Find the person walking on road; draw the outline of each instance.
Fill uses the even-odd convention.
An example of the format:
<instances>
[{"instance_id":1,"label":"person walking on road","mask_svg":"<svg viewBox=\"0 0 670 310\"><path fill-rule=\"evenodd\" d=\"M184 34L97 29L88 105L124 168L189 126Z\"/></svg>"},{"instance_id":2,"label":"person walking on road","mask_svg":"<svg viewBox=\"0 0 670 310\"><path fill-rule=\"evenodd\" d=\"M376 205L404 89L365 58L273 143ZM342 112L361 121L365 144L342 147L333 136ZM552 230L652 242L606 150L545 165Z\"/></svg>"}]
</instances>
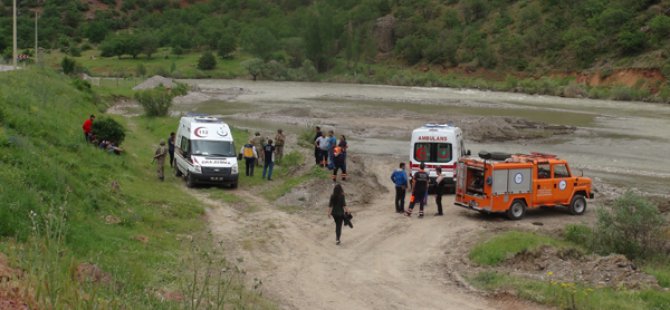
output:
<instances>
[{"instance_id":1,"label":"person walking on road","mask_svg":"<svg viewBox=\"0 0 670 310\"><path fill-rule=\"evenodd\" d=\"M245 160L245 176L253 176L254 168L256 159L258 158L258 154L251 138L248 143L241 148L240 153Z\"/></svg>"},{"instance_id":2,"label":"person walking on road","mask_svg":"<svg viewBox=\"0 0 670 310\"><path fill-rule=\"evenodd\" d=\"M175 144L175 133L173 132L171 132L169 137L168 140L168 151L170 162L170 167L173 167L174 160Z\"/></svg>"},{"instance_id":3,"label":"person walking on road","mask_svg":"<svg viewBox=\"0 0 670 310\"><path fill-rule=\"evenodd\" d=\"M286 137L285 136L282 129L278 129L277 133L275 137L275 161L279 163L282 159L284 154L284 146Z\"/></svg>"},{"instance_id":4,"label":"person walking on road","mask_svg":"<svg viewBox=\"0 0 670 310\"><path fill-rule=\"evenodd\" d=\"M93 121L95 120L95 115L91 114L89 118L83 123L82 127L85 138L85 139L87 142L91 142L92 130Z\"/></svg>"},{"instance_id":5,"label":"person walking on road","mask_svg":"<svg viewBox=\"0 0 670 310\"><path fill-rule=\"evenodd\" d=\"M162 181L164 181L164 165L165 159L167 155L167 150L165 146L165 141L161 140L159 144L159 146L155 151L154 157L153 158L156 163L157 173L158 178Z\"/></svg>"},{"instance_id":6,"label":"person walking on road","mask_svg":"<svg viewBox=\"0 0 670 310\"><path fill-rule=\"evenodd\" d=\"M313 141L315 145L314 152L315 161L316 165L321 165L322 163L322 155L320 147L319 148L318 138L323 136L320 126L316 126L315 129L316 132Z\"/></svg>"},{"instance_id":7,"label":"person walking on road","mask_svg":"<svg viewBox=\"0 0 670 310\"><path fill-rule=\"evenodd\" d=\"M270 138L267 143L263 148L264 156L264 158L263 172L262 176L264 180L266 176L266 171L267 173L267 180L272 180L272 175L274 164L274 158L275 146L272 145L273 141Z\"/></svg>"},{"instance_id":8,"label":"person walking on road","mask_svg":"<svg viewBox=\"0 0 670 310\"><path fill-rule=\"evenodd\" d=\"M436 171L437 175L435 191L436 195L435 200L437 207L437 211L436 216L442 216L443 214L442 201L442 197L445 190L446 184L446 179L444 175L442 173L442 168L437 166Z\"/></svg>"},{"instance_id":9,"label":"person walking on road","mask_svg":"<svg viewBox=\"0 0 670 310\"><path fill-rule=\"evenodd\" d=\"M425 172L425 165L422 161L419 171L414 174L412 181L412 194L410 198L410 202L409 209L405 213L406 216L410 217L412 213L414 207L417 202L420 204L419 218L422 218L424 215L424 208L426 203L427 193L428 188L429 176L427 172Z\"/></svg>"},{"instance_id":10,"label":"person walking on road","mask_svg":"<svg viewBox=\"0 0 670 310\"><path fill-rule=\"evenodd\" d=\"M328 215L334 219L336 226L336 244L339 245L341 235L342 227L345 217L345 213L349 213L349 209L346 207L346 203L343 189L340 184L336 184L334 188L333 192L330 198L329 205Z\"/></svg>"},{"instance_id":11,"label":"person walking on road","mask_svg":"<svg viewBox=\"0 0 670 310\"><path fill-rule=\"evenodd\" d=\"M396 213L404 213L404 204L408 182L408 178L405 169L405 163L401 162L398 169L394 170L391 176L391 179L395 185L395 207Z\"/></svg>"}]
</instances>

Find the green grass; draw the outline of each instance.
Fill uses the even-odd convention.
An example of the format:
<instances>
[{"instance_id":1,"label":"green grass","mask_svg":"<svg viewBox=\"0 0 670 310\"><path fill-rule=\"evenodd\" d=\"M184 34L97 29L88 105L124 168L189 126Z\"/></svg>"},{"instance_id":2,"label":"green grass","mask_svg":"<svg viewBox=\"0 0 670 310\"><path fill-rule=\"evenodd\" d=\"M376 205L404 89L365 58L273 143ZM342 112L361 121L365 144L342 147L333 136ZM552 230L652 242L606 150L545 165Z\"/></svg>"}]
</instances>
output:
<instances>
[{"instance_id":1,"label":"green grass","mask_svg":"<svg viewBox=\"0 0 670 310\"><path fill-rule=\"evenodd\" d=\"M665 261L654 262L650 262L644 265L642 269L643 271L656 277L656 278L660 286L667 288L670 288L670 265L667 261L667 256Z\"/></svg>"},{"instance_id":2,"label":"green grass","mask_svg":"<svg viewBox=\"0 0 670 310\"><path fill-rule=\"evenodd\" d=\"M632 290L609 288L599 288L571 283L562 283L547 281L532 280L491 271L483 271L469 278L470 282L478 288L490 291L511 291L522 298L543 304L555 306L561 309L571 309L573 305L578 309L619 309L623 310L650 309L668 309L670 305L670 293L649 289L636 291Z\"/></svg>"},{"instance_id":3,"label":"green grass","mask_svg":"<svg viewBox=\"0 0 670 310\"><path fill-rule=\"evenodd\" d=\"M110 155L85 143L80 126L89 114L98 112L101 107L93 104L90 94L74 89L68 78L48 70L28 69L0 75L0 186L1 249L13 248L9 258L17 267L29 271L25 279L37 290L41 307L64 308L100 307L123 308L177 308L177 303L160 303L153 291L178 287L192 277L183 267L183 258L189 251L182 236L193 236L196 243L205 249L212 241L204 236L203 207L183 190L183 182L176 178L166 178L165 182L158 182L151 160L157 143L176 128L176 119L116 118L128 131L123 146L125 153L121 156ZM78 283L71 274L76 265L84 262L93 263L109 274L117 285L101 286ZM64 238L61 245L46 234L48 224L61 207L67 214L62 217ZM81 293L96 296L91 302L77 298ZM117 217L120 223L106 223L106 217ZM118 182L120 190L112 190L112 182ZM35 212L38 221L31 221L30 213ZM51 255L55 246L57 255ZM36 227L43 233L33 232Z\"/></svg>"},{"instance_id":4,"label":"green grass","mask_svg":"<svg viewBox=\"0 0 670 310\"><path fill-rule=\"evenodd\" d=\"M550 237L527 232L515 231L508 231L476 245L469 253L469 258L477 264L486 265L494 265L498 264L520 252L527 250L533 250L543 245L558 246L564 246L568 244Z\"/></svg>"},{"instance_id":5,"label":"green grass","mask_svg":"<svg viewBox=\"0 0 670 310\"><path fill-rule=\"evenodd\" d=\"M161 48L150 60L142 55L135 59L127 56L120 59L116 57L99 57L100 52L96 50L84 51L80 57L70 57L94 76L119 77L139 77L137 68L140 64L145 67L146 72L145 76L160 75L168 75L177 78L231 78L245 75L246 71L241 65L242 61L249 57L243 55L233 59L225 59L217 58L217 65L215 69L207 71L197 69L197 62L202 53L189 53L182 55L177 55L171 54L167 48ZM51 51L42 58L47 65L53 68L60 68L60 63L65 55L57 51Z\"/></svg>"}]
</instances>

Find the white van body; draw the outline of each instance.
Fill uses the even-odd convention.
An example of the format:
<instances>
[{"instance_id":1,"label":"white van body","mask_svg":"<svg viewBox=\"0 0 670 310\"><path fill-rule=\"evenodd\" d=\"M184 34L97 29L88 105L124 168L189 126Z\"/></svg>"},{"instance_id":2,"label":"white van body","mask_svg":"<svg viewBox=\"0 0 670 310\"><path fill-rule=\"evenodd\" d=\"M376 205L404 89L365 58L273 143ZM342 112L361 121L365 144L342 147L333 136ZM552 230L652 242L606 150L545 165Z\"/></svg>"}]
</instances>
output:
<instances>
[{"instance_id":1,"label":"white van body","mask_svg":"<svg viewBox=\"0 0 670 310\"><path fill-rule=\"evenodd\" d=\"M185 177L187 186L192 187L197 183L220 184L227 184L233 188L237 186L239 173L236 148L229 126L220 119L207 116L186 116L181 118L176 134L175 149L175 175Z\"/></svg>"},{"instance_id":2,"label":"white van body","mask_svg":"<svg viewBox=\"0 0 670 310\"><path fill-rule=\"evenodd\" d=\"M458 159L462 156L466 155L466 151L464 147L463 137L461 129L447 124L427 124L419 128L416 128L412 133L409 154L410 169L412 177L417 170L418 172L421 161L426 165L425 171L429 173L430 179L430 186L434 187L437 176L435 168L442 167L442 173L447 179L447 192L452 192L455 188L455 169Z\"/></svg>"}]
</instances>

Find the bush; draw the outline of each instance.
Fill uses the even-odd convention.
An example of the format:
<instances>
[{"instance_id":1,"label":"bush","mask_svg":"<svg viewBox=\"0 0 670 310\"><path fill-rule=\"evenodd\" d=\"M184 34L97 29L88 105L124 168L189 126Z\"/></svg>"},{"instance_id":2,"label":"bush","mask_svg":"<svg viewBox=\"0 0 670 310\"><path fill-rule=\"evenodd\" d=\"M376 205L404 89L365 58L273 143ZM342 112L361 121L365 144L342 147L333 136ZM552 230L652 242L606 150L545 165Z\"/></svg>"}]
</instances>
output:
<instances>
[{"instance_id":1,"label":"bush","mask_svg":"<svg viewBox=\"0 0 670 310\"><path fill-rule=\"evenodd\" d=\"M211 70L215 68L216 66L216 59L214 55L210 52L206 52L199 58L198 65L198 69L203 70Z\"/></svg>"},{"instance_id":2,"label":"bush","mask_svg":"<svg viewBox=\"0 0 670 310\"><path fill-rule=\"evenodd\" d=\"M666 39L670 33L670 17L663 15L658 15L651 19L649 25L652 33L655 39L659 41Z\"/></svg>"},{"instance_id":3,"label":"bush","mask_svg":"<svg viewBox=\"0 0 670 310\"><path fill-rule=\"evenodd\" d=\"M564 239L587 248L591 248L592 244L593 236L593 230L589 227L584 225L578 224L570 224L566 226L563 235Z\"/></svg>"},{"instance_id":4,"label":"bush","mask_svg":"<svg viewBox=\"0 0 670 310\"><path fill-rule=\"evenodd\" d=\"M94 133L99 140L106 140L111 141L118 145L122 143L125 138L125 131L123 127L117 122L111 118L102 118L93 122L92 129L93 135Z\"/></svg>"},{"instance_id":5,"label":"bush","mask_svg":"<svg viewBox=\"0 0 670 310\"><path fill-rule=\"evenodd\" d=\"M74 74L76 70L76 62L72 59L68 57L64 57L61 63L61 65L63 72L64 73L68 75Z\"/></svg>"},{"instance_id":6,"label":"bush","mask_svg":"<svg viewBox=\"0 0 670 310\"><path fill-rule=\"evenodd\" d=\"M643 197L629 191L620 197L611 205L604 208L598 209L596 227L594 231L594 245L596 252L603 254L617 253L622 254L631 259L652 257L661 251L663 243L663 229L666 222L655 205Z\"/></svg>"},{"instance_id":7,"label":"bush","mask_svg":"<svg viewBox=\"0 0 670 310\"><path fill-rule=\"evenodd\" d=\"M172 104L172 99L177 96L183 95L187 93L188 89L185 84L177 84L177 87L171 89L165 88L162 85L154 89L140 91L135 94L135 97L144 109L146 115L151 117L156 116L166 116Z\"/></svg>"},{"instance_id":8,"label":"bush","mask_svg":"<svg viewBox=\"0 0 670 310\"><path fill-rule=\"evenodd\" d=\"M637 31L629 32L631 31L624 31L619 34L617 42L620 48L622 53L626 55L632 55L637 53L641 51L645 48L645 36L643 32Z\"/></svg>"}]
</instances>

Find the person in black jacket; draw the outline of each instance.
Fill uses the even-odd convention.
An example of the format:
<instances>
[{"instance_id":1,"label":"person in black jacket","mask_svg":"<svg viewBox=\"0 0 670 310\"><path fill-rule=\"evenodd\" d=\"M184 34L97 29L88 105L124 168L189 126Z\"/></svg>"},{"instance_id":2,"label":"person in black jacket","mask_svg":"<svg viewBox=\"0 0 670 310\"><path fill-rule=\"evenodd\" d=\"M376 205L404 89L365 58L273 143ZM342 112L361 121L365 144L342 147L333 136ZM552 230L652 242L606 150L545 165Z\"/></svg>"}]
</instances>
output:
<instances>
[{"instance_id":1,"label":"person in black jacket","mask_svg":"<svg viewBox=\"0 0 670 310\"><path fill-rule=\"evenodd\" d=\"M446 185L446 178L442 175L442 171L441 167L437 167L436 170L437 175L435 191L436 195L435 200L437 207L437 211L436 216L442 216L443 214L442 201L442 196L444 193Z\"/></svg>"},{"instance_id":2,"label":"person in black jacket","mask_svg":"<svg viewBox=\"0 0 670 310\"><path fill-rule=\"evenodd\" d=\"M345 213L349 213L346 203L344 194L342 186L340 184L336 184L334 188L333 192L330 198L329 205L328 215L334 219L336 226L336 244L339 245L340 243L340 239L343 222L345 217Z\"/></svg>"}]
</instances>

